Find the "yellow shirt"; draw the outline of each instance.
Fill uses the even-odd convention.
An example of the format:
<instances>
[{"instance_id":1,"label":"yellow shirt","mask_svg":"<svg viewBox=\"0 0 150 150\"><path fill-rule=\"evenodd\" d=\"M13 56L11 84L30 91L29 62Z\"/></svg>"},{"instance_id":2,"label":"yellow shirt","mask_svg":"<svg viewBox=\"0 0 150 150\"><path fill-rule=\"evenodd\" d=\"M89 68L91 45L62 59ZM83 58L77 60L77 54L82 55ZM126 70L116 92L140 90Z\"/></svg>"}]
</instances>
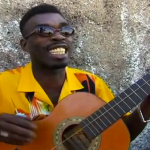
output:
<instances>
[{"instance_id":1,"label":"yellow shirt","mask_svg":"<svg viewBox=\"0 0 150 150\"><path fill-rule=\"evenodd\" d=\"M0 73L0 114L5 113L16 114L16 109L19 112L27 114L31 113L30 110L30 104L25 95L26 92L34 92L34 98L33 102L40 110L43 109L42 113L47 113L53 110L54 108L53 104L44 91L35 79L32 73L31 65L33 64L29 63L24 67L22 67ZM59 99L60 102L64 97L73 93L77 90L80 90L84 88L83 86L77 77L78 76L82 74L83 75L89 75L92 80L94 81L95 85L95 90L96 88L95 94L106 102L107 102L111 101L114 97L114 96L103 80L95 75L78 69L74 69L72 68L66 67L66 79L63 86ZM44 112L44 107L45 107L49 108ZM82 80L82 77L79 79Z\"/></svg>"}]
</instances>

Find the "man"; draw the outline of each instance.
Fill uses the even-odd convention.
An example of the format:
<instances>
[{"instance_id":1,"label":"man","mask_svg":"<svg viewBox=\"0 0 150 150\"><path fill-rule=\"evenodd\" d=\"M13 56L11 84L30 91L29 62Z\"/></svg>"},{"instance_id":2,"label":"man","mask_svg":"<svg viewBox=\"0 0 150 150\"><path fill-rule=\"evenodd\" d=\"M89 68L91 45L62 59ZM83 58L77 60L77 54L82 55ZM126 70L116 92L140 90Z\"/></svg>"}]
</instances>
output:
<instances>
[{"instance_id":1,"label":"man","mask_svg":"<svg viewBox=\"0 0 150 150\"><path fill-rule=\"evenodd\" d=\"M94 85L92 89L95 94L102 99L107 102L111 101L114 97L110 90L102 79L90 73L75 69L67 67L70 55L71 55L74 30L65 19L59 10L55 6L44 4L35 7L28 11L23 17L20 23L20 30L23 37L20 42L22 49L30 54L31 58L31 62L24 67L16 68L16 69L3 72L0 76L0 141L5 142L11 144L19 145L23 145L28 143L32 141L36 136L35 132L37 128L35 124L31 120L39 114L44 114L48 115L61 100L65 97L70 94L84 89L87 85L85 81L89 81ZM142 131L146 124L141 119L136 109L132 114L123 116L123 119L129 130L132 140ZM148 119L150 116L150 105L149 98L143 101L140 107L145 119ZM29 117L21 117L17 115L26 115ZM30 111L30 108L34 108L34 111Z\"/></svg>"}]
</instances>

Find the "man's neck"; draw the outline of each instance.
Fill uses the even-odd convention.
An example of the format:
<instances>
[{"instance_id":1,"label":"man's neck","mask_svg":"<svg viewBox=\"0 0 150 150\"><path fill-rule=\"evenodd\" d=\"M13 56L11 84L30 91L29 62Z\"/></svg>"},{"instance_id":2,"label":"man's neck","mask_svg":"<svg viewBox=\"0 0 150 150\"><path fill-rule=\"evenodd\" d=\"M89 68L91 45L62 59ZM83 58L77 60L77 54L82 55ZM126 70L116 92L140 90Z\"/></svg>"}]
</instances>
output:
<instances>
[{"instance_id":1,"label":"man's neck","mask_svg":"<svg viewBox=\"0 0 150 150\"><path fill-rule=\"evenodd\" d=\"M56 88L61 85L62 85L64 81L66 76L65 69L66 68L56 69L46 68L40 67L42 68L38 67L32 66L33 75L37 81L38 81L40 85L45 87L46 88L53 88L57 87Z\"/></svg>"}]
</instances>

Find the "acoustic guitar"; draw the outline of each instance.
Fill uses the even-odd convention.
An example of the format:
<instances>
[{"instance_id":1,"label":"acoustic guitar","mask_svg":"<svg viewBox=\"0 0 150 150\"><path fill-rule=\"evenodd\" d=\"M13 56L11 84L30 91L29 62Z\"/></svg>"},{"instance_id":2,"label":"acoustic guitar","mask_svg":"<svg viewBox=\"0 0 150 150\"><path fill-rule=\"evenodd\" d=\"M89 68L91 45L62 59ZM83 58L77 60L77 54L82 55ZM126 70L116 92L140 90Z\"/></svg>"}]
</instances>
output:
<instances>
[{"instance_id":1,"label":"acoustic guitar","mask_svg":"<svg viewBox=\"0 0 150 150\"><path fill-rule=\"evenodd\" d=\"M52 113L44 119L35 121L38 126L37 134L37 138L31 143L24 146L18 146L6 144L1 142L0 147L1 150L128 150L130 143L130 136L128 130L125 125L121 118L123 116L132 109L140 103L145 98L150 94L150 75L147 74L118 96L112 101L106 104L104 101L94 95L90 94L91 93L78 92L68 96L58 104Z\"/></svg>"}]
</instances>

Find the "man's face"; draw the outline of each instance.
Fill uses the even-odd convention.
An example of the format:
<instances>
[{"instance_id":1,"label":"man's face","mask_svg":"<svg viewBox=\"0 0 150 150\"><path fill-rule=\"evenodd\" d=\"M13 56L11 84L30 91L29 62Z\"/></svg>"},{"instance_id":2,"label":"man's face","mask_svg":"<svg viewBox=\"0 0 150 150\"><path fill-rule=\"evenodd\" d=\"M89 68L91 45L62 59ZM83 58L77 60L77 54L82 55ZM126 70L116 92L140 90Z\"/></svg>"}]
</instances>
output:
<instances>
[{"instance_id":1,"label":"man's face","mask_svg":"<svg viewBox=\"0 0 150 150\"><path fill-rule=\"evenodd\" d=\"M24 32L27 35L31 34L25 39L21 40L21 44L22 48L30 54L32 62L33 63L37 65L45 66L50 68L57 69L63 68L67 66L68 65L69 57L71 53L72 49L72 35L65 34L61 34L57 29L62 29L63 33L67 33L64 31L68 30L67 26L69 26L67 22L60 14L54 13L48 13L44 14L39 14L32 17L26 24ZM57 31L53 33L55 34L47 34L45 35L45 33L47 33L49 29L51 30L51 28L52 28ZM36 29L38 29L39 33L44 33L44 35L44 36L33 32Z\"/></svg>"}]
</instances>

